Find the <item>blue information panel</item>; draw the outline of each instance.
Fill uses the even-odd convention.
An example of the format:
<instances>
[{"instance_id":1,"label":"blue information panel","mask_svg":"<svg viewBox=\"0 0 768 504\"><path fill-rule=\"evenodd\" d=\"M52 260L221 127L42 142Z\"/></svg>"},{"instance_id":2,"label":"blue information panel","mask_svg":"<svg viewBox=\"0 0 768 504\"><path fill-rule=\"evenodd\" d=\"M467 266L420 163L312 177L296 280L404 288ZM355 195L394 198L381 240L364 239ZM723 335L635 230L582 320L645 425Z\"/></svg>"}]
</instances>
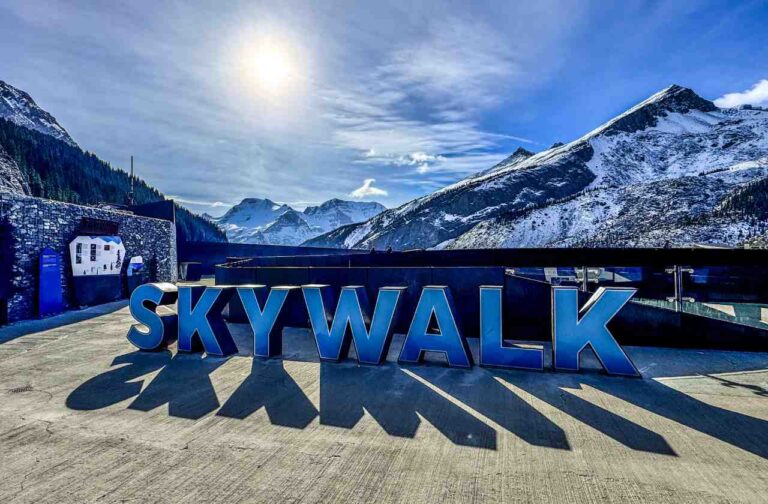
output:
<instances>
[{"instance_id":1,"label":"blue information panel","mask_svg":"<svg viewBox=\"0 0 768 504\"><path fill-rule=\"evenodd\" d=\"M41 317L47 316L59 313L63 311L63 297L61 281L62 271L62 258L60 254L51 249L46 247L40 252L39 269L39 297L38 312Z\"/></svg>"}]
</instances>

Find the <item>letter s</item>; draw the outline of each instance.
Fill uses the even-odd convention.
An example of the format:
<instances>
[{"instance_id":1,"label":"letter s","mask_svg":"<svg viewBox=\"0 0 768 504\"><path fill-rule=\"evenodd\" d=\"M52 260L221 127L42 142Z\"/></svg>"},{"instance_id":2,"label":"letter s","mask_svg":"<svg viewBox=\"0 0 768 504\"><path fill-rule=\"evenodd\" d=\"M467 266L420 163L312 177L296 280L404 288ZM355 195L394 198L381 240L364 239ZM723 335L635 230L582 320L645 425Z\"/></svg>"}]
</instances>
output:
<instances>
[{"instance_id":1,"label":"letter s","mask_svg":"<svg viewBox=\"0 0 768 504\"><path fill-rule=\"evenodd\" d=\"M176 302L178 295L177 287L169 283L152 283L141 285L134 290L130 298L129 307L132 316L139 324L132 325L127 334L127 338L133 345L142 350L155 350L164 348L176 341L178 323L176 314L159 315L156 311L157 306L171 305ZM140 324L147 326L147 331L140 329Z\"/></svg>"}]
</instances>

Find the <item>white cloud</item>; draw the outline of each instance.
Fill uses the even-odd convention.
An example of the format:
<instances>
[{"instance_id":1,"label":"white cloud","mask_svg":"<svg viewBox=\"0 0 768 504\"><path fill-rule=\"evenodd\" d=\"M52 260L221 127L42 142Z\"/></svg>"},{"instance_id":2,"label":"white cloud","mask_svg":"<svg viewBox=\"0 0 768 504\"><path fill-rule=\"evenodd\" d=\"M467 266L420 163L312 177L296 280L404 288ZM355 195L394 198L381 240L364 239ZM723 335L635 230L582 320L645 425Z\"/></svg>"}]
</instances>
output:
<instances>
[{"instance_id":1,"label":"white cloud","mask_svg":"<svg viewBox=\"0 0 768 504\"><path fill-rule=\"evenodd\" d=\"M728 93L717 99L714 102L718 107L731 108L746 104L758 106L768 105L768 79L763 79L757 83L750 89L742 92Z\"/></svg>"},{"instance_id":2,"label":"white cloud","mask_svg":"<svg viewBox=\"0 0 768 504\"><path fill-rule=\"evenodd\" d=\"M350 193L350 197L358 199L364 198L368 196L388 196L388 191L372 186L376 179L370 178L364 180L363 185Z\"/></svg>"},{"instance_id":3,"label":"white cloud","mask_svg":"<svg viewBox=\"0 0 768 504\"><path fill-rule=\"evenodd\" d=\"M214 208L225 207L231 207L233 204L219 201L209 201L190 199L180 197L172 195L166 197L173 200L178 203L183 204L190 205L205 206Z\"/></svg>"},{"instance_id":4,"label":"white cloud","mask_svg":"<svg viewBox=\"0 0 768 504\"><path fill-rule=\"evenodd\" d=\"M507 43L500 33L483 23L454 17L441 20L440 24L430 24L422 38L396 50L391 54L389 62L378 69L377 78L395 83L401 88L409 89L411 93L430 101L439 109L446 109L451 117L460 117L458 109L483 107L495 104L501 99L499 91L500 84L514 81L522 72L520 60L512 45Z\"/></svg>"}]
</instances>

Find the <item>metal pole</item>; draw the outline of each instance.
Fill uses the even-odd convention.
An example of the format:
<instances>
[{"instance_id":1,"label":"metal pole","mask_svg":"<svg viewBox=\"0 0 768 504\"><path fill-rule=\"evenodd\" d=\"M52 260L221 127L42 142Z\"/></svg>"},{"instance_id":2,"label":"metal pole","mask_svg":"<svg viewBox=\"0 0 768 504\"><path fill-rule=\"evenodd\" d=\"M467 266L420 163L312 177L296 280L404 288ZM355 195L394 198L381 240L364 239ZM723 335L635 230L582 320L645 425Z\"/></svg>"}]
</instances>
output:
<instances>
[{"instance_id":1,"label":"metal pole","mask_svg":"<svg viewBox=\"0 0 768 504\"><path fill-rule=\"evenodd\" d=\"M679 265L676 265L672 268L666 269L665 272L673 274L674 296L666 299L674 303L674 309L677 313L683 311L683 301L694 302L694 298L683 296L683 273L687 273L691 274L695 271L691 268L684 268Z\"/></svg>"},{"instance_id":2,"label":"metal pole","mask_svg":"<svg viewBox=\"0 0 768 504\"><path fill-rule=\"evenodd\" d=\"M675 311L680 312L682 309L682 274L681 269L679 265L674 265L674 299Z\"/></svg>"},{"instance_id":3,"label":"metal pole","mask_svg":"<svg viewBox=\"0 0 768 504\"><path fill-rule=\"evenodd\" d=\"M134 205L134 158L132 154L130 160L131 169L130 176L130 190L128 200L129 205Z\"/></svg>"}]
</instances>

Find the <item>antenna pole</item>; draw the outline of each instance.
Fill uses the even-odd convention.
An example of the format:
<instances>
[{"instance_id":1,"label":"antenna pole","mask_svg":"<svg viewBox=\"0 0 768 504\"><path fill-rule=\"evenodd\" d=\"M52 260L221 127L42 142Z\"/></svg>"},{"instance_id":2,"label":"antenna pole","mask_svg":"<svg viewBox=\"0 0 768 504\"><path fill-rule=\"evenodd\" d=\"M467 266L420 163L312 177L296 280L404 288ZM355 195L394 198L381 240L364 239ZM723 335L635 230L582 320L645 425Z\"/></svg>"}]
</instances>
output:
<instances>
[{"instance_id":1,"label":"antenna pole","mask_svg":"<svg viewBox=\"0 0 768 504\"><path fill-rule=\"evenodd\" d=\"M130 190L128 198L129 205L134 205L134 158L131 154L130 161L131 168L130 175Z\"/></svg>"}]
</instances>

